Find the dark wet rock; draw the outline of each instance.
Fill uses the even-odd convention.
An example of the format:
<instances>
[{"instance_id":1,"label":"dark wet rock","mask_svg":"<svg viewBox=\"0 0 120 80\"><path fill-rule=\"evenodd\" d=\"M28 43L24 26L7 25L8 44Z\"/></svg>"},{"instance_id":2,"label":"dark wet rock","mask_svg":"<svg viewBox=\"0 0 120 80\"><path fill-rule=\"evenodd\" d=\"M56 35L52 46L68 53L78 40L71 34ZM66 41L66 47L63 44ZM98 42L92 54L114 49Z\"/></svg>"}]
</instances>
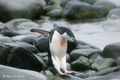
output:
<instances>
[{"instance_id":1,"label":"dark wet rock","mask_svg":"<svg viewBox=\"0 0 120 80\"><path fill-rule=\"evenodd\" d=\"M115 60L111 58L103 58L100 56L98 56L93 62L91 66L92 68L93 69L99 71L110 67L115 65Z\"/></svg>"},{"instance_id":2,"label":"dark wet rock","mask_svg":"<svg viewBox=\"0 0 120 80\"><path fill-rule=\"evenodd\" d=\"M71 65L72 69L78 71L82 70L86 70L86 69L90 68L91 63L90 62L86 57L82 56L80 57L76 60L71 63Z\"/></svg>"},{"instance_id":3,"label":"dark wet rock","mask_svg":"<svg viewBox=\"0 0 120 80\"><path fill-rule=\"evenodd\" d=\"M44 0L19 0L15 1L17 0L11 0L9 3L9 0L1 0L0 3L0 8L1 6L0 13L1 11L0 18L2 21L8 21L12 19L21 18L36 19L39 14L40 16L41 12L42 14L43 8L46 4ZM17 4L19 5L16 5Z\"/></svg>"},{"instance_id":4,"label":"dark wet rock","mask_svg":"<svg viewBox=\"0 0 120 80\"><path fill-rule=\"evenodd\" d=\"M96 71L89 70L85 72L85 75L87 75L86 78L89 77L93 76L92 75L96 73Z\"/></svg>"},{"instance_id":5,"label":"dark wet rock","mask_svg":"<svg viewBox=\"0 0 120 80\"><path fill-rule=\"evenodd\" d=\"M20 35L20 33L18 33L12 30L2 30L0 33L1 34L5 36L11 37Z\"/></svg>"},{"instance_id":6,"label":"dark wet rock","mask_svg":"<svg viewBox=\"0 0 120 80\"><path fill-rule=\"evenodd\" d=\"M116 43L114 43L106 45L102 53L102 56L106 58L110 58L117 59L120 55L120 43L118 42Z\"/></svg>"},{"instance_id":7,"label":"dark wet rock","mask_svg":"<svg viewBox=\"0 0 120 80\"><path fill-rule=\"evenodd\" d=\"M67 75L63 78L66 80L84 80L82 78L71 75Z\"/></svg>"},{"instance_id":8,"label":"dark wet rock","mask_svg":"<svg viewBox=\"0 0 120 80\"><path fill-rule=\"evenodd\" d=\"M47 66L46 65L42 60L43 59L39 58L35 55L29 50L26 49L22 47L20 47L16 44L11 44L11 45L7 43L6 44L0 43L0 47L1 45L0 50L1 50L0 53L0 64L2 64L14 67L20 68L33 70L38 71L40 71Z\"/></svg>"},{"instance_id":9,"label":"dark wet rock","mask_svg":"<svg viewBox=\"0 0 120 80\"><path fill-rule=\"evenodd\" d=\"M6 65L15 67L25 69L33 70L37 71L41 71L42 69L46 67L44 61L43 63L42 59L38 58L30 51L24 48L20 47L13 47L13 49L12 47L8 56Z\"/></svg>"},{"instance_id":10,"label":"dark wet rock","mask_svg":"<svg viewBox=\"0 0 120 80\"><path fill-rule=\"evenodd\" d=\"M34 71L28 70L19 69L11 67L0 65L0 72L1 70L0 75L0 80L22 80L20 79L25 80L47 80L46 76L45 76L42 74ZM11 77L6 77L9 76ZM16 76L16 77L15 78L15 76Z\"/></svg>"},{"instance_id":11,"label":"dark wet rock","mask_svg":"<svg viewBox=\"0 0 120 80\"><path fill-rule=\"evenodd\" d=\"M37 37L38 36L32 35L31 36L27 36L22 38L23 39L18 40L21 42L25 42L30 44L34 44L34 42Z\"/></svg>"},{"instance_id":12,"label":"dark wet rock","mask_svg":"<svg viewBox=\"0 0 120 80\"><path fill-rule=\"evenodd\" d=\"M116 17L118 17L116 18L120 17L120 13L119 15L120 11L120 8L118 8L114 9L110 10L110 11L107 16L107 18Z\"/></svg>"},{"instance_id":13,"label":"dark wet rock","mask_svg":"<svg viewBox=\"0 0 120 80\"><path fill-rule=\"evenodd\" d=\"M92 55L96 53L101 53L101 50L97 49L94 49L90 48L88 49L77 49L73 50L70 54L71 58L74 60L78 59L80 56L90 57Z\"/></svg>"},{"instance_id":14,"label":"dark wet rock","mask_svg":"<svg viewBox=\"0 0 120 80\"><path fill-rule=\"evenodd\" d=\"M71 1L80 1L78 0L61 0L61 6L64 7L65 7L68 2Z\"/></svg>"},{"instance_id":15,"label":"dark wet rock","mask_svg":"<svg viewBox=\"0 0 120 80\"><path fill-rule=\"evenodd\" d=\"M83 73L79 73L75 75L76 77L85 78L89 76Z\"/></svg>"},{"instance_id":16,"label":"dark wet rock","mask_svg":"<svg viewBox=\"0 0 120 80\"><path fill-rule=\"evenodd\" d=\"M66 58L67 62L71 62L71 59L69 54L66 54Z\"/></svg>"},{"instance_id":17,"label":"dark wet rock","mask_svg":"<svg viewBox=\"0 0 120 80\"><path fill-rule=\"evenodd\" d=\"M52 18L58 18L62 17L62 10L60 9L54 9L50 11L49 11L46 15Z\"/></svg>"},{"instance_id":18,"label":"dark wet rock","mask_svg":"<svg viewBox=\"0 0 120 80\"><path fill-rule=\"evenodd\" d=\"M12 43L14 41L9 37L0 37L0 42L5 43Z\"/></svg>"},{"instance_id":19,"label":"dark wet rock","mask_svg":"<svg viewBox=\"0 0 120 80\"><path fill-rule=\"evenodd\" d=\"M46 74L47 79L50 80L65 80L59 76L47 75Z\"/></svg>"},{"instance_id":20,"label":"dark wet rock","mask_svg":"<svg viewBox=\"0 0 120 80\"><path fill-rule=\"evenodd\" d=\"M32 53L37 53L38 51L36 47L30 44L23 42L16 42L12 43L4 43L9 46L20 47L26 48L28 50L34 52Z\"/></svg>"},{"instance_id":21,"label":"dark wet rock","mask_svg":"<svg viewBox=\"0 0 120 80\"><path fill-rule=\"evenodd\" d=\"M98 18L106 16L107 12L108 13L107 9L101 6L94 5L94 6L84 2L73 1L69 1L66 5L63 12L64 16L69 19L83 19L94 18Z\"/></svg>"},{"instance_id":22,"label":"dark wet rock","mask_svg":"<svg viewBox=\"0 0 120 80\"><path fill-rule=\"evenodd\" d=\"M49 0L48 5L52 5L59 6L61 5L61 1L59 0Z\"/></svg>"},{"instance_id":23,"label":"dark wet rock","mask_svg":"<svg viewBox=\"0 0 120 80\"><path fill-rule=\"evenodd\" d=\"M98 53L96 53L92 55L89 59L92 64L94 60L99 56L101 55Z\"/></svg>"},{"instance_id":24,"label":"dark wet rock","mask_svg":"<svg viewBox=\"0 0 120 80\"><path fill-rule=\"evenodd\" d=\"M116 61L117 65L120 66L120 57L118 57Z\"/></svg>"},{"instance_id":25,"label":"dark wet rock","mask_svg":"<svg viewBox=\"0 0 120 80\"><path fill-rule=\"evenodd\" d=\"M41 36L38 37L35 41L35 45L40 52L47 52L48 50L48 37L45 37L41 35Z\"/></svg>"},{"instance_id":26,"label":"dark wet rock","mask_svg":"<svg viewBox=\"0 0 120 80\"><path fill-rule=\"evenodd\" d=\"M101 6L108 10L108 11L112 9L117 8L117 5L107 0L108 1L102 0L97 0L94 4L94 5L99 6Z\"/></svg>"},{"instance_id":27,"label":"dark wet rock","mask_svg":"<svg viewBox=\"0 0 120 80\"><path fill-rule=\"evenodd\" d=\"M119 73L120 75L120 71L116 72L114 72L106 75L104 76L96 76L87 78L86 80L120 80Z\"/></svg>"},{"instance_id":28,"label":"dark wet rock","mask_svg":"<svg viewBox=\"0 0 120 80\"><path fill-rule=\"evenodd\" d=\"M92 75L95 76L100 76L108 74L119 70L119 68L117 67L110 67L112 68L107 68L100 71Z\"/></svg>"},{"instance_id":29,"label":"dark wet rock","mask_svg":"<svg viewBox=\"0 0 120 80\"><path fill-rule=\"evenodd\" d=\"M94 4L97 0L81 0L79 1L85 2L90 4Z\"/></svg>"},{"instance_id":30,"label":"dark wet rock","mask_svg":"<svg viewBox=\"0 0 120 80\"><path fill-rule=\"evenodd\" d=\"M4 45L3 43L0 43L0 64L6 64L6 62L9 52L9 47Z\"/></svg>"},{"instance_id":31,"label":"dark wet rock","mask_svg":"<svg viewBox=\"0 0 120 80\"><path fill-rule=\"evenodd\" d=\"M45 75L49 75L53 76L52 72L48 70L45 70L40 72Z\"/></svg>"}]
</instances>

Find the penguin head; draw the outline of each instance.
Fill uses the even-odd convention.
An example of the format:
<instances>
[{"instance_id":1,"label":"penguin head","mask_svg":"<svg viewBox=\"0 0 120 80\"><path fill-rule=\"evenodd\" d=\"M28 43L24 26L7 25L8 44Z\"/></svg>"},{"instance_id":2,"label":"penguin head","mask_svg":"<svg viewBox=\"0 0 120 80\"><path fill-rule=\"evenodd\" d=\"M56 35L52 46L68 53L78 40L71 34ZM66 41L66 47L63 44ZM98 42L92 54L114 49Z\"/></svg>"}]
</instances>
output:
<instances>
[{"instance_id":1,"label":"penguin head","mask_svg":"<svg viewBox=\"0 0 120 80\"><path fill-rule=\"evenodd\" d=\"M75 38L75 37L68 35L67 32L65 32L61 35L64 39L65 38L69 41L73 42L77 44L77 42Z\"/></svg>"}]
</instances>

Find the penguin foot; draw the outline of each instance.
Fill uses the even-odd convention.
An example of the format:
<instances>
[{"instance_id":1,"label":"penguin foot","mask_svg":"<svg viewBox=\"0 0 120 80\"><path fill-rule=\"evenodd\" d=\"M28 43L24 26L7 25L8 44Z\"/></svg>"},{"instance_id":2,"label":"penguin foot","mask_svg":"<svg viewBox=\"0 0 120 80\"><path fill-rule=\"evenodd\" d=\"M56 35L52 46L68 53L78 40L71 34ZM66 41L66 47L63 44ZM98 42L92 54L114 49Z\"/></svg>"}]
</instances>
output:
<instances>
[{"instance_id":1,"label":"penguin foot","mask_svg":"<svg viewBox=\"0 0 120 80\"><path fill-rule=\"evenodd\" d=\"M57 72L61 75L65 75L63 72L59 71Z\"/></svg>"},{"instance_id":2,"label":"penguin foot","mask_svg":"<svg viewBox=\"0 0 120 80\"><path fill-rule=\"evenodd\" d=\"M73 72L71 71L67 71L66 69L65 74L71 74Z\"/></svg>"}]
</instances>

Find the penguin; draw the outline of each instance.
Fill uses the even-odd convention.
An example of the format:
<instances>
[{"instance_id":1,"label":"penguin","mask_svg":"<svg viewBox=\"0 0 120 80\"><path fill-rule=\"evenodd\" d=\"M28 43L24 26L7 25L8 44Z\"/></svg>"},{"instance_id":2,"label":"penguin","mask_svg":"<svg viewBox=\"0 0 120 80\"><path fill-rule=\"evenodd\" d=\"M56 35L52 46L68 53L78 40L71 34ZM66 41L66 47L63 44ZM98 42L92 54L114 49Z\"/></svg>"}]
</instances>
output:
<instances>
[{"instance_id":1,"label":"penguin","mask_svg":"<svg viewBox=\"0 0 120 80\"><path fill-rule=\"evenodd\" d=\"M64 75L67 74L72 73L72 71L68 71L66 67L66 54L68 41L71 41L75 43L76 45L77 43L76 39L72 31L69 29L65 27L57 26L59 25L55 24L52 26L54 27L51 31L47 31L40 29L31 29L31 32L35 32L45 35L43 36L47 36L49 38L48 47L49 47L48 50L48 66L54 67L52 66L54 66L57 71L60 75ZM62 68L63 72L61 70Z\"/></svg>"}]
</instances>

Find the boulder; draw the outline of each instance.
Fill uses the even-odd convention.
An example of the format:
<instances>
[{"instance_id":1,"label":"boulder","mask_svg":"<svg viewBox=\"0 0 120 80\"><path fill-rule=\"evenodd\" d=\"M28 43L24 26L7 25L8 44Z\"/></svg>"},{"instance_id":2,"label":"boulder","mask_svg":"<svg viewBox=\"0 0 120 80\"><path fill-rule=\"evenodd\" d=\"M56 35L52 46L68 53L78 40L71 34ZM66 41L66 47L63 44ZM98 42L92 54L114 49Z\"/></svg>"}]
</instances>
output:
<instances>
[{"instance_id":1,"label":"boulder","mask_svg":"<svg viewBox=\"0 0 120 80\"><path fill-rule=\"evenodd\" d=\"M48 5L52 5L59 6L61 5L61 1L59 0L49 0Z\"/></svg>"},{"instance_id":2,"label":"boulder","mask_svg":"<svg viewBox=\"0 0 120 80\"><path fill-rule=\"evenodd\" d=\"M119 68L117 67L110 67L112 68L107 68L100 71L92 75L93 76L100 76L108 74L119 70Z\"/></svg>"},{"instance_id":3,"label":"boulder","mask_svg":"<svg viewBox=\"0 0 120 80\"><path fill-rule=\"evenodd\" d=\"M80 1L88 3L92 5L93 4L98 0L80 0Z\"/></svg>"},{"instance_id":4,"label":"boulder","mask_svg":"<svg viewBox=\"0 0 120 80\"><path fill-rule=\"evenodd\" d=\"M69 1L66 5L63 11L63 14L65 18L72 19L85 19L94 18L98 18L106 16L107 12L108 13L107 9L101 6L94 5L94 6L84 2L74 1Z\"/></svg>"},{"instance_id":5,"label":"boulder","mask_svg":"<svg viewBox=\"0 0 120 80\"><path fill-rule=\"evenodd\" d=\"M91 66L92 69L99 71L110 67L115 65L115 60L111 58L103 58L100 56L98 56L93 62Z\"/></svg>"},{"instance_id":6,"label":"boulder","mask_svg":"<svg viewBox=\"0 0 120 80\"><path fill-rule=\"evenodd\" d=\"M8 46L6 46L2 43L0 43L0 64L4 64L5 66L6 62L7 58L8 58L9 50L10 50Z\"/></svg>"},{"instance_id":7,"label":"boulder","mask_svg":"<svg viewBox=\"0 0 120 80\"><path fill-rule=\"evenodd\" d=\"M1 45L0 50L1 50L0 53L0 64L6 65L18 68L27 69L38 71L41 71L44 67L45 69L46 65L41 58L39 58L35 55L29 50L26 49L22 47L17 46L17 44L13 44L9 45L11 44L8 45L6 42L6 44L0 43L0 47Z\"/></svg>"},{"instance_id":8,"label":"boulder","mask_svg":"<svg viewBox=\"0 0 120 80\"><path fill-rule=\"evenodd\" d=\"M120 55L120 42L116 42L118 43L113 43L106 45L102 53L102 56L106 58L110 58L117 59Z\"/></svg>"},{"instance_id":9,"label":"boulder","mask_svg":"<svg viewBox=\"0 0 120 80\"><path fill-rule=\"evenodd\" d=\"M99 6L101 6L105 8L106 9L108 10L106 11L110 11L112 9L117 8L117 5L113 3L108 0L97 0L94 4L94 5Z\"/></svg>"},{"instance_id":10,"label":"boulder","mask_svg":"<svg viewBox=\"0 0 120 80\"><path fill-rule=\"evenodd\" d=\"M9 37L0 37L0 42L5 43L12 43L14 41Z\"/></svg>"},{"instance_id":11,"label":"boulder","mask_svg":"<svg viewBox=\"0 0 120 80\"><path fill-rule=\"evenodd\" d=\"M34 42L37 37L36 35L27 36L26 34L26 37L21 38L19 41L20 42L25 42L30 44L34 44Z\"/></svg>"},{"instance_id":12,"label":"boulder","mask_svg":"<svg viewBox=\"0 0 120 80\"><path fill-rule=\"evenodd\" d=\"M80 56L90 57L92 55L96 53L101 53L101 50L97 49L92 48L94 49L90 48L87 48L89 49L77 49L73 50L70 54L71 58L74 60L78 59Z\"/></svg>"},{"instance_id":13,"label":"boulder","mask_svg":"<svg viewBox=\"0 0 120 80\"><path fill-rule=\"evenodd\" d=\"M30 44L23 42L16 42L12 43L4 43L9 46L20 47L26 48L28 50L34 53L35 53L39 52L36 47Z\"/></svg>"},{"instance_id":14,"label":"boulder","mask_svg":"<svg viewBox=\"0 0 120 80\"><path fill-rule=\"evenodd\" d=\"M50 11L49 11L46 15L52 18L58 18L62 17L62 10L60 9L54 9Z\"/></svg>"},{"instance_id":15,"label":"boulder","mask_svg":"<svg viewBox=\"0 0 120 80\"><path fill-rule=\"evenodd\" d=\"M107 18L109 18L116 17L116 18L120 17L120 13L119 15L120 11L120 8L118 8L110 10L107 16Z\"/></svg>"},{"instance_id":16,"label":"boulder","mask_svg":"<svg viewBox=\"0 0 120 80\"><path fill-rule=\"evenodd\" d=\"M90 68L90 64L92 64L90 62L86 57L82 56L80 57L76 60L71 63L71 65L72 69L78 71L82 70L86 70L86 69Z\"/></svg>"},{"instance_id":17,"label":"boulder","mask_svg":"<svg viewBox=\"0 0 120 80\"><path fill-rule=\"evenodd\" d=\"M0 17L1 21L5 21L3 22L8 21L12 19L21 18L35 19L39 17L37 16L40 15L42 13L43 9L43 8L46 4L44 0L16 0L18 1L14 0L10 0L12 1L6 0L0 0L0 7L1 9L0 10L1 14L0 12Z\"/></svg>"},{"instance_id":18,"label":"boulder","mask_svg":"<svg viewBox=\"0 0 120 80\"><path fill-rule=\"evenodd\" d=\"M104 76L98 76L90 77L84 80L120 80L119 73L120 75L120 71L116 72L114 72L106 75Z\"/></svg>"},{"instance_id":19,"label":"boulder","mask_svg":"<svg viewBox=\"0 0 120 80\"><path fill-rule=\"evenodd\" d=\"M118 57L116 61L118 67L119 65L120 67L120 57Z\"/></svg>"},{"instance_id":20,"label":"boulder","mask_svg":"<svg viewBox=\"0 0 120 80\"><path fill-rule=\"evenodd\" d=\"M45 37L41 35L41 36L38 37L35 41L35 45L40 52L47 52L48 50L48 37Z\"/></svg>"},{"instance_id":21,"label":"boulder","mask_svg":"<svg viewBox=\"0 0 120 80\"><path fill-rule=\"evenodd\" d=\"M1 70L0 75L0 80L22 80L20 79L25 80L47 80L46 76L43 75L43 74L33 71L29 70L19 69L11 67L0 65L0 72Z\"/></svg>"},{"instance_id":22,"label":"boulder","mask_svg":"<svg viewBox=\"0 0 120 80\"><path fill-rule=\"evenodd\" d=\"M34 70L39 72L46 67L46 64L41 60L43 59L38 58L30 51L24 48L20 47L13 47L12 49L11 47L10 53L8 55L7 61L6 65L19 68L25 69Z\"/></svg>"}]
</instances>

